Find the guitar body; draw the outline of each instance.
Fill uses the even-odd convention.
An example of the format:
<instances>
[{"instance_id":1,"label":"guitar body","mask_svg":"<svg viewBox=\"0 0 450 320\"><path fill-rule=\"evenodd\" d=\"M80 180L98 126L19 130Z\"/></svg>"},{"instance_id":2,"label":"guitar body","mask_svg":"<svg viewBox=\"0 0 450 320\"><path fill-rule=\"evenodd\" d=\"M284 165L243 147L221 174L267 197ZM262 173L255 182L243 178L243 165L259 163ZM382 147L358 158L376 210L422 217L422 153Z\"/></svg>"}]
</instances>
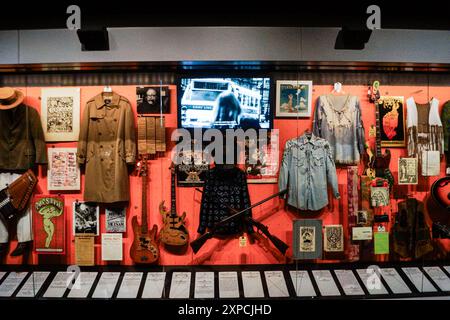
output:
<instances>
[{"instance_id":1,"label":"guitar body","mask_svg":"<svg viewBox=\"0 0 450 320\"><path fill-rule=\"evenodd\" d=\"M163 226L160 232L160 238L161 242L167 245L172 246L184 246L188 244L189 240L189 234L185 226L186 215L185 211L180 217L176 214L171 213L171 211L167 210L164 205L164 200L160 204L159 209L163 219Z\"/></svg>"},{"instance_id":2,"label":"guitar body","mask_svg":"<svg viewBox=\"0 0 450 320\"><path fill-rule=\"evenodd\" d=\"M432 186L431 189L431 194L436 203L443 208L448 209L450 206L450 176L446 176L435 181Z\"/></svg>"},{"instance_id":3,"label":"guitar body","mask_svg":"<svg viewBox=\"0 0 450 320\"><path fill-rule=\"evenodd\" d=\"M373 161L373 169L374 167L376 173L376 177L379 177L384 178L386 168L388 171L389 169L390 162L391 158L391 155L390 150L386 150L385 153L380 156L375 156L374 160Z\"/></svg>"},{"instance_id":4,"label":"guitar body","mask_svg":"<svg viewBox=\"0 0 450 320\"><path fill-rule=\"evenodd\" d=\"M160 253L156 242L157 228L155 224L152 229L152 230L144 232L141 225L138 223L136 215L132 219L132 227L134 236L134 240L130 250L130 255L132 259L135 263L142 264L150 264L156 262L159 258Z\"/></svg>"}]
</instances>

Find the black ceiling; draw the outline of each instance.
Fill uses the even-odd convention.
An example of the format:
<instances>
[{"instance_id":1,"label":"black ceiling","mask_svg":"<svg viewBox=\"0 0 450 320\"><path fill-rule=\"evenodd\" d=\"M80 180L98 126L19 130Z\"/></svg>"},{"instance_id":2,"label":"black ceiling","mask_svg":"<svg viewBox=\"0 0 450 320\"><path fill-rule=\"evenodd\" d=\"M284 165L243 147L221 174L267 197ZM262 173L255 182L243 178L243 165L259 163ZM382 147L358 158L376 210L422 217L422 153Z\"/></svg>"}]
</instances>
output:
<instances>
[{"instance_id":1,"label":"black ceiling","mask_svg":"<svg viewBox=\"0 0 450 320\"><path fill-rule=\"evenodd\" d=\"M239 0L222 0L173 2L173 0L148 0L144 2L130 1L92 1L61 1L50 4L43 1L36 1L30 4L17 1L11 1L7 4L1 4L0 30L27 29L65 28L67 16L66 9L69 4L79 4L82 14L82 28L115 27L192 26L292 26L317 27L365 26L365 22L368 16L366 9L369 4L378 4L381 9L382 28L409 29L425 29L450 30L450 5L448 1L423 0L418 2L413 0L401 2L387 1L359 1L354 3L343 0L339 0L328 3L322 0L290 0L286 1L274 0L269 1Z\"/></svg>"}]
</instances>

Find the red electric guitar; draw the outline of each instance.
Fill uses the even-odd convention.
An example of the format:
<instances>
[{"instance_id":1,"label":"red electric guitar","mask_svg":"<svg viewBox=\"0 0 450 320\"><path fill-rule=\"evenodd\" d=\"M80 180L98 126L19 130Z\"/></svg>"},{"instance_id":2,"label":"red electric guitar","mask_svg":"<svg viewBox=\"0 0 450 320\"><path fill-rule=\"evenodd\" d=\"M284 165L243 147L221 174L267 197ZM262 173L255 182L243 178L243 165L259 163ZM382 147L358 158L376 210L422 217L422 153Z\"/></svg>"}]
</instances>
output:
<instances>
[{"instance_id":1,"label":"red electric guitar","mask_svg":"<svg viewBox=\"0 0 450 320\"><path fill-rule=\"evenodd\" d=\"M135 263L142 264L150 264L156 262L159 258L159 249L156 240L158 229L156 225L153 225L152 229L149 231L147 213L147 186L148 176L147 159L145 155L137 165L138 174L142 177L142 213L141 224L140 226L137 220L137 216L132 217L132 227L134 235L134 240L130 250L130 256Z\"/></svg>"}]
</instances>

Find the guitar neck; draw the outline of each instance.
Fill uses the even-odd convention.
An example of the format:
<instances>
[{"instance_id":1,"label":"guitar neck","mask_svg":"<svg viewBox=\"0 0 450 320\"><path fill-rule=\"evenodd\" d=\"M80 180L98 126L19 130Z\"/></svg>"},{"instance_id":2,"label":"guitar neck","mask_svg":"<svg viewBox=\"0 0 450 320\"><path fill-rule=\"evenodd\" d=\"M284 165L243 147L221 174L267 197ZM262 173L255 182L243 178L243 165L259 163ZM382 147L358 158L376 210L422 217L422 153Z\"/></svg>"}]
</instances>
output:
<instances>
[{"instance_id":1,"label":"guitar neck","mask_svg":"<svg viewBox=\"0 0 450 320\"><path fill-rule=\"evenodd\" d=\"M377 157L381 157L382 156L381 145L381 129L380 120L379 101L377 100L375 101L376 111L376 155Z\"/></svg>"},{"instance_id":2,"label":"guitar neck","mask_svg":"<svg viewBox=\"0 0 450 320\"><path fill-rule=\"evenodd\" d=\"M176 180L175 173L175 169L172 169L171 178L171 215L176 215L176 183L175 178Z\"/></svg>"},{"instance_id":3,"label":"guitar neck","mask_svg":"<svg viewBox=\"0 0 450 320\"><path fill-rule=\"evenodd\" d=\"M146 169L145 172L142 177L142 229L144 233L147 232L148 228L147 206L147 193L148 173ZM147 166L147 162L143 160L143 165Z\"/></svg>"}]
</instances>

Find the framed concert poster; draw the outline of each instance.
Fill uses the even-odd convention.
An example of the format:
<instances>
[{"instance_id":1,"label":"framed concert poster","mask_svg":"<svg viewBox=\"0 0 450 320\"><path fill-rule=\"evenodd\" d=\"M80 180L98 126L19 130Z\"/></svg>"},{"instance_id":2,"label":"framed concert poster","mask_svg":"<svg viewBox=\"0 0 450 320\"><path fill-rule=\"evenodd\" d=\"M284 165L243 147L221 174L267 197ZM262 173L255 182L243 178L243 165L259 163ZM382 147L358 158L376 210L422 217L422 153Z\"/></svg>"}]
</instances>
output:
<instances>
[{"instance_id":1,"label":"framed concert poster","mask_svg":"<svg viewBox=\"0 0 450 320\"><path fill-rule=\"evenodd\" d=\"M379 101L380 121L380 127L381 147L406 147L405 126L404 96L381 96Z\"/></svg>"},{"instance_id":2,"label":"framed concert poster","mask_svg":"<svg viewBox=\"0 0 450 320\"><path fill-rule=\"evenodd\" d=\"M294 220L293 229L293 255L294 259L304 260L305 259L322 259L322 220L318 219L302 219L300 220Z\"/></svg>"},{"instance_id":3,"label":"framed concert poster","mask_svg":"<svg viewBox=\"0 0 450 320\"><path fill-rule=\"evenodd\" d=\"M126 231L126 208L124 207L107 207L109 208L105 208L106 224L106 230L107 232L116 233L125 233Z\"/></svg>"},{"instance_id":4,"label":"framed concert poster","mask_svg":"<svg viewBox=\"0 0 450 320\"><path fill-rule=\"evenodd\" d=\"M88 234L93 235L99 235L99 206L95 204L84 202L79 202L77 201L73 203L73 233L75 236Z\"/></svg>"},{"instance_id":5,"label":"framed concert poster","mask_svg":"<svg viewBox=\"0 0 450 320\"><path fill-rule=\"evenodd\" d=\"M312 81L292 81L278 80L276 83L276 108L275 117L280 118L286 117L286 118L309 117L311 116L312 108Z\"/></svg>"},{"instance_id":6,"label":"framed concert poster","mask_svg":"<svg viewBox=\"0 0 450 320\"><path fill-rule=\"evenodd\" d=\"M78 141L80 122L80 88L44 88L41 92L41 120L44 132L46 142L71 141Z\"/></svg>"},{"instance_id":7,"label":"framed concert poster","mask_svg":"<svg viewBox=\"0 0 450 320\"><path fill-rule=\"evenodd\" d=\"M65 220L64 199L62 196L50 195L34 195L32 202L33 220L34 242L34 249L37 254L65 254Z\"/></svg>"},{"instance_id":8,"label":"framed concert poster","mask_svg":"<svg viewBox=\"0 0 450 320\"><path fill-rule=\"evenodd\" d=\"M344 251L344 243L343 226L341 225L327 225L324 229L324 251L329 252L340 252Z\"/></svg>"},{"instance_id":9,"label":"framed concert poster","mask_svg":"<svg viewBox=\"0 0 450 320\"><path fill-rule=\"evenodd\" d=\"M47 186L49 191L58 190L70 191L73 190L80 190L80 170L77 161L77 148L48 148L48 156L49 162L47 174Z\"/></svg>"},{"instance_id":10,"label":"framed concert poster","mask_svg":"<svg viewBox=\"0 0 450 320\"><path fill-rule=\"evenodd\" d=\"M210 170L210 165L205 158L202 151L195 151L192 149L190 150L186 150L180 151L179 156L181 161L176 167L177 181L178 187L189 187L202 186L204 182L206 174Z\"/></svg>"}]
</instances>

